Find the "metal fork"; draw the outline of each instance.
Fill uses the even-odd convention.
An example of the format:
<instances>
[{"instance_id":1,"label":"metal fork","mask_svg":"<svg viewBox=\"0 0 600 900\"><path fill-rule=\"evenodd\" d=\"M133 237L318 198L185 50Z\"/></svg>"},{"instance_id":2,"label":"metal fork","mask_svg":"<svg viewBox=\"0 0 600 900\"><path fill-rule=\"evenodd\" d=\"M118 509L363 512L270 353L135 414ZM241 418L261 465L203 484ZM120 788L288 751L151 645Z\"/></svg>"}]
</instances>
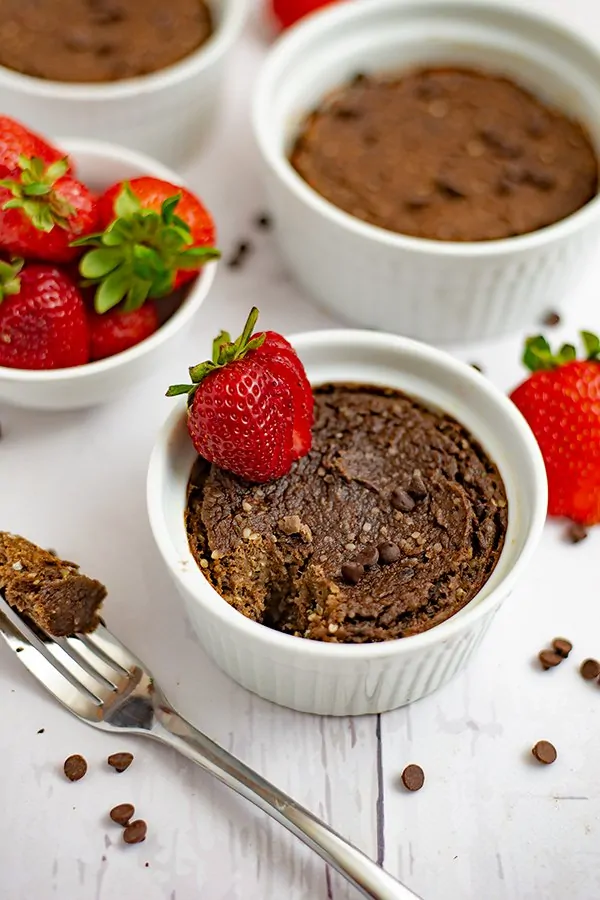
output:
<instances>
[{"instance_id":1,"label":"metal fork","mask_svg":"<svg viewBox=\"0 0 600 900\"><path fill-rule=\"evenodd\" d=\"M148 669L101 624L92 634L79 634L66 638L41 637L6 601L0 591L0 631L8 646L37 679L69 710L81 720L102 730L146 736L172 747L253 803L293 833L343 876L365 897L377 900L419 900L416 895L393 878L369 858L316 817L191 725L173 709Z\"/></svg>"}]
</instances>

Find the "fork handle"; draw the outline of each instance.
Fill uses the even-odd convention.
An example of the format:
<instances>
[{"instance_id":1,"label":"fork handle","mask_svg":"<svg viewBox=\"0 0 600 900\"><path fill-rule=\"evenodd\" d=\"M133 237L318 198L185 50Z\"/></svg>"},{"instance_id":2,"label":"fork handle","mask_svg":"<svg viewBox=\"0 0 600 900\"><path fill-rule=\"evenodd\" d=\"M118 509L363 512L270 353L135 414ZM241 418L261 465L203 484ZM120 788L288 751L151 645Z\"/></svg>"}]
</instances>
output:
<instances>
[{"instance_id":1,"label":"fork handle","mask_svg":"<svg viewBox=\"0 0 600 900\"><path fill-rule=\"evenodd\" d=\"M150 734L158 740L174 748L271 816L317 853L323 860L343 876L365 897L375 900L420 900L415 894L392 877L358 849L345 840L314 815L249 768L245 764L197 730L167 705L155 709L156 716L155 725Z\"/></svg>"}]
</instances>

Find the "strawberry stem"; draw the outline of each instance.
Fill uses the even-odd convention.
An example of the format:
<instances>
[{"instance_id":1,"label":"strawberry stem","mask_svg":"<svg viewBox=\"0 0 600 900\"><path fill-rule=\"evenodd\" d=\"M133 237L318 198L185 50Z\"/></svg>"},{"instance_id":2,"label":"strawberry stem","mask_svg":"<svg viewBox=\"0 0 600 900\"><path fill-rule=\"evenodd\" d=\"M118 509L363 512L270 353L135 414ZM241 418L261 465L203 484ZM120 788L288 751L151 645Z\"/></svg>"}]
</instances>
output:
<instances>
[{"instance_id":1,"label":"strawberry stem","mask_svg":"<svg viewBox=\"0 0 600 900\"><path fill-rule=\"evenodd\" d=\"M532 372L555 369L577 359L577 352L575 346L571 344L564 344L557 353L553 353L548 342L542 335L527 338L523 358L524 365ZM600 340L594 333L582 331L580 335L585 351L585 359L592 361L600 361Z\"/></svg>"},{"instance_id":2,"label":"strawberry stem","mask_svg":"<svg viewBox=\"0 0 600 900\"><path fill-rule=\"evenodd\" d=\"M170 386L166 394L169 397L178 396L184 394L188 394L188 406L192 401L196 390L205 377L212 372L244 357L247 353L260 347L264 342L266 337L265 333L260 333L254 337L252 336L259 314L258 308L253 307L247 319L241 335L233 343L228 332L221 331L213 342L212 359L191 367L189 373L192 384L179 384Z\"/></svg>"},{"instance_id":3,"label":"strawberry stem","mask_svg":"<svg viewBox=\"0 0 600 900\"><path fill-rule=\"evenodd\" d=\"M56 225L64 229L69 229L69 218L75 211L72 205L62 198L55 188L57 182L67 174L69 166L68 158L61 159L46 167L42 159L35 157L29 158L22 155L19 157L20 177L0 180L0 185L11 192L12 198L3 204L2 209L21 209L36 229L49 233Z\"/></svg>"},{"instance_id":4,"label":"strawberry stem","mask_svg":"<svg viewBox=\"0 0 600 900\"><path fill-rule=\"evenodd\" d=\"M7 296L19 294L21 286L19 274L24 264L24 259L15 259L10 262L0 261L0 305Z\"/></svg>"},{"instance_id":5,"label":"strawberry stem","mask_svg":"<svg viewBox=\"0 0 600 900\"><path fill-rule=\"evenodd\" d=\"M129 183L125 183L115 202L115 219L103 233L89 235L75 241L70 245L92 247L80 260L80 273L86 279L85 285L98 285L94 303L96 311L101 314L124 302L123 311L128 312L140 308L148 298L160 298L172 293L178 269L199 270L203 264L220 256L219 250L209 247L194 247L189 225L174 213L182 195L178 193L163 201L160 213L144 208Z\"/></svg>"}]
</instances>

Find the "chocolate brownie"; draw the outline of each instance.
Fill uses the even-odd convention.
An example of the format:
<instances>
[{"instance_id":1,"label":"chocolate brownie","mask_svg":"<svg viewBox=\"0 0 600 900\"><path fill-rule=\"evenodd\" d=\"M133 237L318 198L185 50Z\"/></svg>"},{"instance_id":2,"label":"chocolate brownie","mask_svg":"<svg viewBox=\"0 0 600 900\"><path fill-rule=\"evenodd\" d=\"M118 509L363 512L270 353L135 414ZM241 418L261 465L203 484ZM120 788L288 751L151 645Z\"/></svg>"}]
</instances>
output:
<instances>
[{"instance_id":1,"label":"chocolate brownie","mask_svg":"<svg viewBox=\"0 0 600 900\"><path fill-rule=\"evenodd\" d=\"M529 233L559 221L587 204L598 192L598 161L593 147L583 127L506 78L467 69L439 68L414 71L399 77L359 77L330 96L305 122L291 153L291 164L308 184L333 204L362 220L397 233L447 241L485 241Z\"/></svg>"},{"instance_id":2,"label":"chocolate brownie","mask_svg":"<svg viewBox=\"0 0 600 900\"><path fill-rule=\"evenodd\" d=\"M397 391L358 385L329 385L316 389L313 447L309 454L295 463L289 475L265 485L253 485L199 459L190 479L186 521L191 551L212 585L229 603L246 616L278 630L311 639L341 642L383 641L422 632L447 619L469 602L487 581L502 551L507 525L507 500L501 477L493 462L459 423Z\"/></svg>"},{"instance_id":3,"label":"chocolate brownie","mask_svg":"<svg viewBox=\"0 0 600 900\"><path fill-rule=\"evenodd\" d=\"M106 595L106 589L102 584L81 574L77 565L63 560L21 537L0 531L0 588L7 602L20 612L25 614L42 630L57 637L94 630L99 623L99 608Z\"/></svg>"},{"instance_id":4,"label":"chocolate brownie","mask_svg":"<svg viewBox=\"0 0 600 900\"><path fill-rule=\"evenodd\" d=\"M3 0L0 24L0 64L30 76L63 82L108 82L148 74L165 68L189 55L209 39L213 30L210 8L204 0L105 0Z\"/></svg>"}]
</instances>

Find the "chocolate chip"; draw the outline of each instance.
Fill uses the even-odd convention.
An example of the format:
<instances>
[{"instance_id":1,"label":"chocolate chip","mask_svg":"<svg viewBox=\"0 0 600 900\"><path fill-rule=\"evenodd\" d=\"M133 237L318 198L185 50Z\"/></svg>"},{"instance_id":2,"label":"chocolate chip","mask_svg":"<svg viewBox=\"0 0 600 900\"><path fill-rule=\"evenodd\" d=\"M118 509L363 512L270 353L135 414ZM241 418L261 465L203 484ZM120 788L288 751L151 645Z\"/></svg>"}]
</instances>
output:
<instances>
[{"instance_id":1,"label":"chocolate chip","mask_svg":"<svg viewBox=\"0 0 600 900\"><path fill-rule=\"evenodd\" d=\"M229 258L226 264L229 268L238 268L242 265L251 249L251 245L249 241L240 241L235 248L233 253Z\"/></svg>"},{"instance_id":2,"label":"chocolate chip","mask_svg":"<svg viewBox=\"0 0 600 900\"><path fill-rule=\"evenodd\" d=\"M364 566L356 562L351 562L347 563L344 563L341 568L342 578L348 583L353 584L357 584L364 575Z\"/></svg>"},{"instance_id":3,"label":"chocolate chip","mask_svg":"<svg viewBox=\"0 0 600 900\"><path fill-rule=\"evenodd\" d=\"M568 527L566 536L571 543L576 544L586 539L588 535L587 529L581 524L573 522Z\"/></svg>"},{"instance_id":4,"label":"chocolate chip","mask_svg":"<svg viewBox=\"0 0 600 900\"><path fill-rule=\"evenodd\" d=\"M45 732L45 728L40 728L37 732L37 734L43 734Z\"/></svg>"},{"instance_id":5,"label":"chocolate chip","mask_svg":"<svg viewBox=\"0 0 600 900\"><path fill-rule=\"evenodd\" d=\"M262 213L257 215L255 219L255 223L256 227L263 230L267 230L271 229L273 223L271 217L266 213Z\"/></svg>"},{"instance_id":6,"label":"chocolate chip","mask_svg":"<svg viewBox=\"0 0 600 900\"><path fill-rule=\"evenodd\" d=\"M407 491L400 488L395 488L392 492L390 500L392 506L399 511L406 512L413 510L416 504L414 500Z\"/></svg>"},{"instance_id":7,"label":"chocolate chip","mask_svg":"<svg viewBox=\"0 0 600 900\"><path fill-rule=\"evenodd\" d=\"M554 763L557 758L557 752L554 746L548 741L543 740L536 743L532 749L533 756L541 763L548 765Z\"/></svg>"},{"instance_id":8,"label":"chocolate chip","mask_svg":"<svg viewBox=\"0 0 600 900\"><path fill-rule=\"evenodd\" d=\"M362 113L361 111L351 107L340 107L333 110L333 114L335 118L346 120L353 120L358 119L362 117Z\"/></svg>"},{"instance_id":9,"label":"chocolate chip","mask_svg":"<svg viewBox=\"0 0 600 900\"><path fill-rule=\"evenodd\" d=\"M133 805L129 803L124 803L116 806L110 811L110 818L119 825L127 826L135 812L135 809Z\"/></svg>"},{"instance_id":10,"label":"chocolate chip","mask_svg":"<svg viewBox=\"0 0 600 900\"><path fill-rule=\"evenodd\" d=\"M530 169L527 174L527 181L535 187L543 191L547 191L550 190L556 186L556 179L551 173L538 169Z\"/></svg>"},{"instance_id":11,"label":"chocolate chip","mask_svg":"<svg viewBox=\"0 0 600 900\"><path fill-rule=\"evenodd\" d=\"M415 210L422 209L428 207L431 203L431 198L427 196L414 195L407 198L404 202L405 206L409 209Z\"/></svg>"},{"instance_id":12,"label":"chocolate chip","mask_svg":"<svg viewBox=\"0 0 600 900\"><path fill-rule=\"evenodd\" d=\"M552 650L542 650L538 656L539 660L545 671L560 664L563 660L563 656Z\"/></svg>"},{"instance_id":13,"label":"chocolate chip","mask_svg":"<svg viewBox=\"0 0 600 900\"><path fill-rule=\"evenodd\" d=\"M142 842L146 839L147 831L147 823L143 820L137 820L125 826L123 833L123 841L129 844L134 844Z\"/></svg>"},{"instance_id":14,"label":"chocolate chip","mask_svg":"<svg viewBox=\"0 0 600 900\"><path fill-rule=\"evenodd\" d=\"M68 757L64 763L64 773L69 780L73 782L80 780L85 776L88 767L85 758L80 755L76 754Z\"/></svg>"},{"instance_id":15,"label":"chocolate chip","mask_svg":"<svg viewBox=\"0 0 600 900\"><path fill-rule=\"evenodd\" d=\"M470 365L471 367L480 373L483 373L483 368L477 363L471 362Z\"/></svg>"},{"instance_id":16,"label":"chocolate chip","mask_svg":"<svg viewBox=\"0 0 600 900\"><path fill-rule=\"evenodd\" d=\"M542 321L545 326L550 327L555 327L561 323L561 318L559 314L554 311L549 311L545 316Z\"/></svg>"},{"instance_id":17,"label":"chocolate chip","mask_svg":"<svg viewBox=\"0 0 600 900\"><path fill-rule=\"evenodd\" d=\"M352 77L350 84L353 86L357 86L357 85L366 83L369 80L367 74L362 72L358 72Z\"/></svg>"},{"instance_id":18,"label":"chocolate chip","mask_svg":"<svg viewBox=\"0 0 600 900\"><path fill-rule=\"evenodd\" d=\"M573 647L572 643L566 639L560 637L553 639L552 645L557 654L559 654L562 658L566 659L569 655Z\"/></svg>"},{"instance_id":19,"label":"chocolate chip","mask_svg":"<svg viewBox=\"0 0 600 900\"><path fill-rule=\"evenodd\" d=\"M423 787L425 779L424 773L422 768L416 764L412 764L407 766L402 773L401 778L404 786L408 791L413 792L420 790Z\"/></svg>"},{"instance_id":20,"label":"chocolate chip","mask_svg":"<svg viewBox=\"0 0 600 900\"><path fill-rule=\"evenodd\" d=\"M446 176L435 178L435 185L439 192L450 198L456 199L465 197L467 195L467 191L464 185L458 184L458 182Z\"/></svg>"},{"instance_id":21,"label":"chocolate chip","mask_svg":"<svg viewBox=\"0 0 600 900\"><path fill-rule=\"evenodd\" d=\"M523 148L509 139L498 130L492 127L486 127L479 130L479 135L486 144L500 155L509 158L515 158L522 155Z\"/></svg>"},{"instance_id":22,"label":"chocolate chip","mask_svg":"<svg viewBox=\"0 0 600 900\"><path fill-rule=\"evenodd\" d=\"M401 555L400 547L392 542L383 542L378 546L379 555L379 559L382 564L391 564L399 560Z\"/></svg>"},{"instance_id":23,"label":"chocolate chip","mask_svg":"<svg viewBox=\"0 0 600 900\"><path fill-rule=\"evenodd\" d=\"M594 680L600 676L600 663L595 659L590 658L583 661L580 667L580 675L586 680Z\"/></svg>"},{"instance_id":24,"label":"chocolate chip","mask_svg":"<svg viewBox=\"0 0 600 900\"><path fill-rule=\"evenodd\" d=\"M375 545L369 545L360 552L356 558L356 562L363 567L371 567L377 564L379 557L379 551Z\"/></svg>"},{"instance_id":25,"label":"chocolate chip","mask_svg":"<svg viewBox=\"0 0 600 900\"><path fill-rule=\"evenodd\" d=\"M126 770L131 764L134 758L132 753L125 752L119 752L109 756L107 760L109 766L110 766L120 773Z\"/></svg>"},{"instance_id":26,"label":"chocolate chip","mask_svg":"<svg viewBox=\"0 0 600 900\"><path fill-rule=\"evenodd\" d=\"M415 470L411 479L408 489L408 493L416 500L423 500L427 495L427 489L425 483L419 470Z\"/></svg>"}]
</instances>

